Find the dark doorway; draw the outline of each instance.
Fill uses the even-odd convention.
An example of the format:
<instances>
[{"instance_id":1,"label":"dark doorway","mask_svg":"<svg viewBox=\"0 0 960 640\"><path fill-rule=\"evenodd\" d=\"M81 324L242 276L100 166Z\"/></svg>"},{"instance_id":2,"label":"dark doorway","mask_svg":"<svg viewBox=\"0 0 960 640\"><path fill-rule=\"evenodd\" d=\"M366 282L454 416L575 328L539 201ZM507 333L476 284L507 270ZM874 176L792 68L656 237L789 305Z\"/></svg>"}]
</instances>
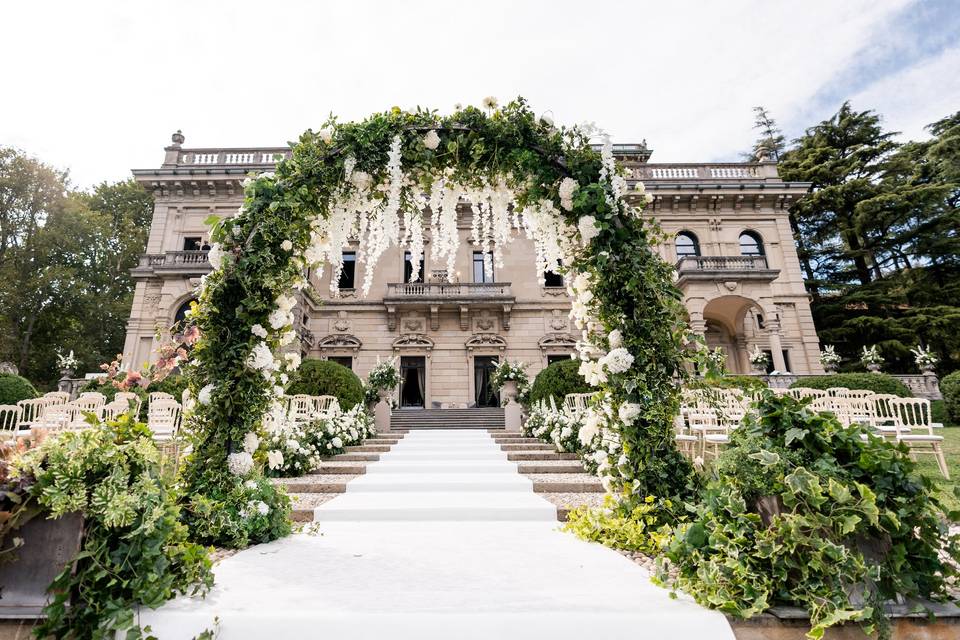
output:
<instances>
[{"instance_id":1,"label":"dark doorway","mask_svg":"<svg viewBox=\"0 0 960 640\"><path fill-rule=\"evenodd\" d=\"M401 357L400 368L401 377L400 398L401 407L423 408L425 404L425 357Z\"/></svg>"},{"instance_id":2,"label":"dark doorway","mask_svg":"<svg viewBox=\"0 0 960 640\"><path fill-rule=\"evenodd\" d=\"M475 401L477 407L499 407L499 399L490 381L499 359L495 356L475 356L474 361Z\"/></svg>"}]
</instances>

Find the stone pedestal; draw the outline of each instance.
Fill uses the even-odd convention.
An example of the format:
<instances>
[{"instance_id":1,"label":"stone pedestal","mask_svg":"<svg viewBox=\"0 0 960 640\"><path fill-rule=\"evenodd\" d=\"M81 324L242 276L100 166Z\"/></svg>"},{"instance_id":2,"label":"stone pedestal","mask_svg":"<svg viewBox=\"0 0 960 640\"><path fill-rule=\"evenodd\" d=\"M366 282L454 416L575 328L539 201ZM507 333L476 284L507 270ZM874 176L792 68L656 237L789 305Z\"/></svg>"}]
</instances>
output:
<instances>
[{"instance_id":1,"label":"stone pedestal","mask_svg":"<svg viewBox=\"0 0 960 640\"><path fill-rule=\"evenodd\" d=\"M503 384L501 392L501 397L506 402L504 409L505 430L511 432L519 432L521 429L522 415L522 407L516 400L518 393L518 383L515 381L508 381Z\"/></svg>"},{"instance_id":2,"label":"stone pedestal","mask_svg":"<svg viewBox=\"0 0 960 640\"><path fill-rule=\"evenodd\" d=\"M380 400L377 404L374 412L375 422L378 433L390 432L390 420L392 411L389 392L380 392Z\"/></svg>"}]
</instances>

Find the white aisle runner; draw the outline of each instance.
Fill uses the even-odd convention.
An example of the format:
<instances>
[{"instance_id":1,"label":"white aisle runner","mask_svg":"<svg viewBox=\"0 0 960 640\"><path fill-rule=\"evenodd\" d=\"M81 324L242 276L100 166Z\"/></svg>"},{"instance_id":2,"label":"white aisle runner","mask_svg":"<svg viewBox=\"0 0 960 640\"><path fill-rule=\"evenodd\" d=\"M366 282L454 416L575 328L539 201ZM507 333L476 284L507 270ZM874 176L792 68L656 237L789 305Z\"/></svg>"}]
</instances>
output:
<instances>
[{"instance_id":1,"label":"white aisle runner","mask_svg":"<svg viewBox=\"0 0 960 640\"><path fill-rule=\"evenodd\" d=\"M518 471L485 431L412 431L361 476L348 484L346 493L315 509L315 519L321 523L319 536L302 534L243 551L216 566L216 585L205 600L181 598L140 616L160 640L188 640L218 621L218 640L347 639L487 640L521 638L525 640L734 639L725 617L684 599L671 599L667 591L651 584L645 570L614 551L558 531L555 507L532 492L532 483Z\"/></svg>"}]
</instances>

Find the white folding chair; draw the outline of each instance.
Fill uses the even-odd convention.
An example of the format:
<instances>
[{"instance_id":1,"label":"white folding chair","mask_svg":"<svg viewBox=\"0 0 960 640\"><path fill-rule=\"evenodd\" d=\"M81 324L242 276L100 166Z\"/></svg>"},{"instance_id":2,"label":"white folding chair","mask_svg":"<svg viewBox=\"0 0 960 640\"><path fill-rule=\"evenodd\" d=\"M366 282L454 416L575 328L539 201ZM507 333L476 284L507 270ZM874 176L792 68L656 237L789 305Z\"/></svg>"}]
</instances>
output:
<instances>
[{"instance_id":1,"label":"white folding chair","mask_svg":"<svg viewBox=\"0 0 960 640\"><path fill-rule=\"evenodd\" d=\"M321 417L326 418L339 414L341 411L338 399L334 396L328 395L312 396L313 404L313 411Z\"/></svg>"},{"instance_id":2,"label":"white folding chair","mask_svg":"<svg viewBox=\"0 0 960 640\"><path fill-rule=\"evenodd\" d=\"M11 445L15 444L19 429L21 410L17 405L0 405L0 439L4 444Z\"/></svg>"},{"instance_id":3,"label":"white folding chair","mask_svg":"<svg viewBox=\"0 0 960 640\"><path fill-rule=\"evenodd\" d=\"M135 416L139 415L142 404L142 398L135 393L131 392L117 392L114 398L114 403L123 402L127 408L132 411Z\"/></svg>"},{"instance_id":4,"label":"white folding chair","mask_svg":"<svg viewBox=\"0 0 960 640\"><path fill-rule=\"evenodd\" d=\"M152 392L148 394L148 403L161 400L176 400L171 394L164 392Z\"/></svg>"},{"instance_id":5,"label":"white folding chair","mask_svg":"<svg viewBox=\"0 0 960 640\"><path fill-rule=\"evenodd\" d=\"M564 399L564 404L567 409L574 413L581 413L586 411L589 401L593 395L592 393L578 393L576 394L567 394Z\"/></svg>"},{"instance_id":6,"label":"white folding chair","mask_svg":"<svg viewBox=\"0 0 960 640\"><path fill-rule=\"evenodd\" d=\"M96 394L82 395L76 400L65 406L72 406L75 410L75 416L73 422L75 427L83 427L87 425L84 413L93 413L98 419L102 419L103 415L103 408L105 405L105 395L97 393Z\"/></svg>"},{"instance_id":7,"label":"white folding chair","mask_svg":"<svg viewBox=\"0 0 960 640\"><path fill-rule=\"evenodd\" d=\"M73 422L75 417L75 409L70 403L49 405L43 408L42 414L33 421L32 426L47 429L51 431L58 431L71 428Z\"/></svg>"},{"instance_id":8,"label":"white folding chair","mask_svg":"<svg viewBox=\"0 0 960 640\"><path fill-rule=\"evenodd\" d=\"M314 403L313 397L308 394L297 394L290 397L288 403L288 419L292 422L309 422L312 416Z\"/></svg>"},{"instance_id":9,"label":"white folding chair","mask_svg":"<svg viewBox=\"0 0 960 640\"><path fill-rule=\"evenodd\" d=\"M50 398L56 401L61 404L69 402L71 398L71 394L68 392L54 391L56 392L48 392L43 395L44 398Z\"/></svg>"},{"instance_id":10,"label":"white folding chair","mask_svg":"<svg viewBox=\"0 0 960 640\"><path fill-rule=\"evenodd\" d=\"M159 399L149 404L147 426L153 433L154 441L166 441L173 440L179 431L182 406L173 399Z\"/></svg>"},{"instance_id":11,"label":"white folding chair","mask_svg":"<svg viewBox=\"0 0 960 640\"><path fill-rule=\"evenodd\" d=\"M895 416L895 424L897 428L896 441L906 443L910 449L911 457L915 458L916 454L929 454L935 456L939 469L947 480L951 479L941 444L944 438L933 433L934 428L931 415L931 408L929 400L921 398L896 398L889 401Z\"/></svg>"},{"instance_id":12,"label":"white folding chair","mask_svg":"<svg viewBox=\"0 0 960 640\"><path fill-rule=\"evenodd\" d=\"M17 406L21 408L20 429L28 429L41 419L45 409L56 404L62 404L57 399L41 397L42 398L27 399L17 402Z\"/></svg>"}]
</instances>

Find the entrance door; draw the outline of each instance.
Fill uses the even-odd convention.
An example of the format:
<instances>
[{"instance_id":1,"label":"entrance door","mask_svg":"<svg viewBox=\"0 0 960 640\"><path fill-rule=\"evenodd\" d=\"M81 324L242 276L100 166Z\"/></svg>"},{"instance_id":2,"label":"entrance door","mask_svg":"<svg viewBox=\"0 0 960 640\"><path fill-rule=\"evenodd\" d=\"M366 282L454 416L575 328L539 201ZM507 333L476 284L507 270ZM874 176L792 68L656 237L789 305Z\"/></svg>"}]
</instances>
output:
<instances>
[{"instance_id":1,"label":"entrance door","mask_svg":"<svg viewBox=\"0 0 960 640\"><path fill-rule=\"evenodd\" d=\"M499 407L499 398L492 386L490 381L499 359L495 356L475 356L474 362L475 402L477 407Z\"/></svg>"},{"instance_id":2,"label":"entrance door","mask_svg":"<svg viewBox=\"0 0 960 640\"><path fill-rule=\"evenodd\" d=\"M424 408L425 404L425 357L401 357L400 368L401 379L400 394L400 407L419 408Z\"/></svg>"}]
</instances>

